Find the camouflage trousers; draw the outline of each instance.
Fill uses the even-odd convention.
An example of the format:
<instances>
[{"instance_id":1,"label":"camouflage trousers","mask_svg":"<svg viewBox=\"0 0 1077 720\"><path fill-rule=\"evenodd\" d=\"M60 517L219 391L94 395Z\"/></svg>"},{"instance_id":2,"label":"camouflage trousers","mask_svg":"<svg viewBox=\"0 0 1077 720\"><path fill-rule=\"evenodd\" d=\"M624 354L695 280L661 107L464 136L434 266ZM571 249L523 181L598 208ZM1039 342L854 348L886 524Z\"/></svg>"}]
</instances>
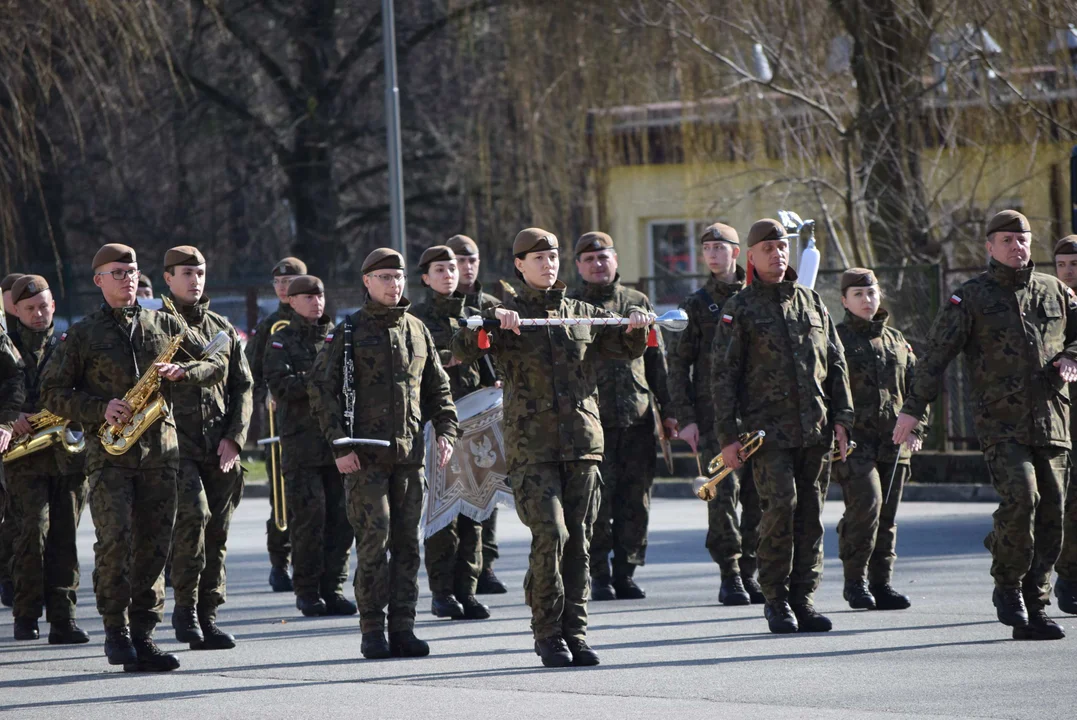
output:
<instances>
[{"instance_id":1,"label":"camouflage trousers","mask_svg":"<svg viewBox=\"0 0 1077 720\"><path fill-rule=\"evenodd\" d=\"M418 576L420 564L419 529L425 482L423 467L415 465L371 464L346 477L347 514L357 541L358 566L354 582L354 592L360 615L361 632L385 630L387 615L389 632L413 629L419 591Z\"/></svg>"},{"instance_id":2,"label":"camouflage trousers","mask_svg":"<svg viewBox=\"0 0 1077 720\"><path fill-rule=\"evenodd\" d=\"M25 458L24 467L7 470L12 513L19 531L14 540L12 569L15 591L13 613L15 617L39 619L44 604L46 620L50 622L73 619L75 615L76 595L81 580L76 541L77 528L84 507L87 490L86 477L79 475L59 476L37 470Z\"/></svg>"},{"instance_id":3,"label":"camouflage trousers","mask_svg":"<svg viewBox=\"0 0 1077 720\"><path fill-rule=\"evenodd\" d=\"M498 546L496 532L498 511L496 507L490 516L482 524L482 563L483 569L492 569L494 563L499 557Z\"/></svg>"},{"instance_id":4,"label":"camouflage trousers","mask_svg":"<svg viewBox=\"0 0 1077 720\"><path fill-rule=\"evenodd\" d=\"M740 574L753 576L758 568L757 552L761 514L759 499L753 475L751 459L741 469L730 474L717 487L717 496L708 503L708 528L705 545L713 560L719 566L722 577ZM707 462L721 451L716 442L704 444L701 450L702 459ZM738 519L737 510L738 501L741 506L741 512Z\"/></svg>"},{"instance_id":5,"label":"camouflage trousers","mask_svg":"<svg viewBox=\"0 0 1077 720\"><path fill-rule=\"evenodd\" d=\"M292 545L293 585L296 596L311 595L330 597L341 593L348 574L348 564L353 537L345 504L344 480L334 465L285 471L285 492L289 531Z\"/></svg>"},{"instance_id":6,"label":"camouflage trousers","mask_svg":"<svg viewBox=\"0 0 1077 720\"><path fill-rule=\"evenodd\" d=\"M266 524L267 550L273 567L287 568L291 562L292 549L289 530L280 530L274 521L273 503L271 499L270 506L270 514ZM266 465L267 477L272 482L271 470L267 452L267 458Z\"/></svg>"},{"instance_id":7,"label":"camouflage trousers","mask_svg":"<svg viewBox=\"0 0 1077 720\"><path fill-rule=\"evenodd\" d=\"M897 528L895 520L903 488L910 475L910 466L905 462L898 466L888 501L884 503L894 461L877 461L875 453L858 451L847 458L845 462L834 463L832 468L834 479L842 488L845 511L837 526L839 541L839 556L843 564L845 581L867 581L871 586L890 583L896 558L896 542Z\"/></svg>"},{"instance_id":8,"label":"camouflage trousers","mask_svg":"<svg viewBox=\"0 0 1077 720\"><path fill-rule=\"evenodd\" d=\"M89 476L90 510L96 534L93 582L98 610L107 629L129 624L134 631L149 632L162 620L165 600L163 571L171 541L177 497L177 472L172 469L135 470L105 466Z\"/></svg>"},{"instance_id":9,"label":"camouflage trousers","mask_svg":"<svg viewBox=\"0 0 1077 720\"><path fill-rule=\"evenodd\" d=\"M1077 468L1073 464L1073 456L1071 453L1071 466L1068 485L1066 490L1064 515L1062 548L1055 568L1060 578L1064 579L1071 583L1077 584L1077 476Z\"/></svg>"},{"instance_id":10,"label":"camouflage trousers","mask_svg":"<svg viewBox=\"0 0 1077 720\"><path fill-rule=\"evenodd\" d=\"M211 610L225 603L225 569L226 545L231 518L242 497L243 489L242 467L238 462L230 472L222 472L218 462L197 463L186 459L181 461L177 486L177 508L171 557L171 579L175 604L185 606L199 605Z\"/></svg>"},{"instance_id":11,"label":"camouflage trousers","mask_svg":"<svg viewBox=\"0 0 1077 720\"><path fill-rule=\"evenodd\" d=\"M1012 442L1001 442L987 448L984 453L994 486L1000 497L1000 504L994 515L993 529L983 541L992 554L991 573L997 587L1005 589L1022 589L1026 604L1037 608L1050 603L1050 577L1062 545L1063 524L1064 488L1069 469L1069 450L1050 447L1032 447Z\"/></svg>"},{"instance_id":12,"label":"camouflage trousers","mask_svg":"<svg viewBox=\"0 0 1077 720\"><path fill-rule=\"evenodd\" d=\"M10 497L4 492L2 500L4 504L4 511L3 519L0 523L0 582L12 582L12 555L15 536L17 532L16 521L12 510Z\"/></svg>"},{"instance_id":13,"label":"camouflage trousers","mask_svg":"<svg viewBox=\"0 0 1077 720\"><path fill-rule=\"evenodd\" d=\"M601 485L601 498L590 544L590 576L607 580L611 577L610 556L612 551L612 577L632 577L636 566L645 565L651 489L654 480L656 465L653 421L628 428L604 428L604 459L599 466Z\"/></svg>"},{"instance_id":14,"label":"camouflage trousers","mask_svg":"<svg viewBox=\"0 0 1077 720\"><path fill-rule=\"evenodd\" d=\"M786 600L793 604L810 603L821 581L823 562L823 530L821 515L830 472L829 450L827 446L791 449L769 447L765 444L752 457L752 469L762 512L758 550L759 580L763 592L768 602Z\"/></svg>"},{"instance_id":15,"label":"camouflage trousers","mask_svg":"<svg viewBox=\"0 0 1077 720\"><path fill-rule=\"evenodd\" d=\"M459 598L475 595L483 560L481 543L482 525L463 515L458 515L451 524L434 534L425 541L425 562L431 592L435 594L454 594Z\"/></svg>"},{"instance_id":16,"label":"camouflage trousers","mask_svg":"<svg viewBox=\"0 0 1077 720\"><path fill-rule=\"evenodd\" d=\"M585 638L589 589L589 548L592 530L600 502L600 482L597 462L581 460L562 463L540 463L524 465L511 472L509 481L514 493L517 513L532 535L529 563L524 582L525 601L532 611L532 630L537 640L557 635L572 638Z\"/></svg>"}]
</instances>

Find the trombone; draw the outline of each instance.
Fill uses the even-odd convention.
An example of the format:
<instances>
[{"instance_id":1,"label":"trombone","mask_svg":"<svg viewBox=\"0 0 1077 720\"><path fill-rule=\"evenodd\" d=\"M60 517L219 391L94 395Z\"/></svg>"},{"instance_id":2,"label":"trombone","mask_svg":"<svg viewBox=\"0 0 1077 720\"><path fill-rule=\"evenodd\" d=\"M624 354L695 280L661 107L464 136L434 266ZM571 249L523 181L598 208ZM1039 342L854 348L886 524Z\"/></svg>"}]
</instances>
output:
<instances>
[{"instance_id":1,"label":"trombone","mask_svg":"<svg viewBox=\"0 0 1077 720\"><path fill-rule=\"evenodd\" d=\"M282 469L281 447L275 425L275 403L269 394L268 428L270 437L264 440L260 440L258 444L268 444L269 475L268 479L271 491L271 501L273 522L279 531L284 532L288 530L284 479ZM271 336L289 324L289 320L279 320L271 326L269 334Z\"/></svg>"}]
</instances>

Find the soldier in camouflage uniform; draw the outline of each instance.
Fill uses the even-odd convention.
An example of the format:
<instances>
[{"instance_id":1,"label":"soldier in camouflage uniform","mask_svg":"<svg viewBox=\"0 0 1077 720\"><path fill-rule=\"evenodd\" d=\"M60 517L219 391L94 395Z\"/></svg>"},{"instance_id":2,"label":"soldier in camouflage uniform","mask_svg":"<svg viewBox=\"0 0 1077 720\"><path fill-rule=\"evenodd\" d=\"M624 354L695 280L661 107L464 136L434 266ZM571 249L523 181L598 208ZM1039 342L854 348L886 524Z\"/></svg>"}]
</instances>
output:
<instances>
[{"instance_id":1,"label":"soldier in camouflage uniform","mask_svg":"<svg viewBox=\"0 0 1077 720\"><path fill-rule=\"evenodd\" d=\"M477 309L482 312L499 305L500 301L494 296L484 292L478 278L481 259L477 244L468 236L458 234L450 237L446 244L454 253L457 259L459 278L458 291L465 296L465 305ZM498 510L496 507L490 516L482 524L482 567L479 577L476 594L506 594L507 588L494 572L493 567L499 556L496 532ZM494 372L489 360L483 360L490 373Z\"/></svg>"},{"instance_id":2,"label":"soldier in camouflage uniform","mask_svg":"<svg viewBox=\"0 0 1077 720\"><path fill-rule=\"evenodd\" d=\"M11 573L12 549L17 528L13 514L4 512L7 502L6 492L3 487L4 482L0 481L0 604L9 607L13 606L14 586ZM18 325L18 321L14 313L14 305L11 299L11 289L17 279L24 274L11 272L0 281L0 291L2 291L4 310L4 327L9 336Z\"/></svg>"},{"instance_id":3,"label":"soldier in camouflage uniform","mask_svg":"<svg viewBox=\"0 0 1077 720\"><path fill-rule=\"evenodd\" d=\"M139 300L148 299L153 299L153 287L151 279L148 276L140 275L138 281L136 295Z\"/></svg>"},{"instance_id":4,"label":"soldier in camouflage uniform","mask_svg":"<svg viewBox=\"0 0 1077 720\"><path fill-rule=\"evenodd\" d=\"M1074 479L1076 465L1073 461L1074 453L1077 449L1077 421L1073 418L1076 411L1073 406L1074 398L1077 398L1077 386L1070 384L1069 389L1071 401L1070 419L1071 453L1071 466L1067 486L1065 503L1062 547L1055 569L1058 574L1055 590L1055 595L1058 601L1059 609L1069 614L1077 614L1077 483ZM1077 288L1077 235L1070 235L1061 239L1055 246L1054 255L1057 276L1071 289Z\"/></svg>"},{"instance_id":5,"label":"soldier in camouflage uniform","mask_svg":"<svg viewBox=\"0 0 1077 720\"><path fill-rule=\"evenodd\" d=\"M289 324L270 337L264 360L265 378L276 401L289 528L292 542L293 576L297 607L305 616L354 615L357 607L342 594L353 537L346 513L343 480L335 465L332 449L322 433L313 411L313 396L307 391L315 359L324 344L332 338L333 323L325 312L324 286L318 278L306 275L294 278L289 286L288 297L295 314Z\"/></svg>"},{"instance_id":6,"label":"soldier in camouflage uniform","mask_svg":"<svg viewBox=\"0 0 1077 720\"><path fill-rule=\"evenodd\" d=\"M713 340L725 302L745 286L745 270L736 264L740 253L739 236L734 228L720 222L707 227L700 236L703 257L711 274L706 284L683 301L682 306L689 318L688 327L672 344L669 360L669 386L673 405L672 412L682 424L678 436L708 460L720 452L714 432L714 410L710 393ZM756 552L761 512L749 460L743 469L731 474L718 485L716 498L708 502L708 529L705 544L721 575L719 602L729 606L764 603L765 599L755 577L757 566ZM739 521L736 509L739 500L742 507Z\"/></svg>"},{"instance_id":7,"label":"soldier in camouflage uniform","mask_svg":"<svg viewBox=\"0 0 1077 720\"><path fill-rule=\"evenodd\" d=\"M96 530L94 589L106 631L105 652L110 664L123 664L126 671L158 671L175 669L180 664L175 656L163 653L152 640L153 629L163 616L164 600L163 570L171 540L176 503L179 444L171 412L151 424L123 455L106 453L94 429L104 422L116 427L129 422L137 410L122 399L144 373L156 372L162 379L163 398L169 403L171 383L187 383L210 387L224 379L226 359L218 354L204 360L184 360L202 357L202 346L187 338L172 361L154 365L156 358L184 328L172 315L139 308L135 296L138 271L133 248L110 243L102 247L93 260L94 282L101 289L106 303L65 332L43 372L40 388L43 407L87 428L87 471L89 475L91 516Z\"/></svg>"},{"instance_id":8,"label":"soldier in camouflage uniform","mask_svg":"<svg viewBox=\"0 0 1077 720\"><path fill-rule=\"evenodd\" d=\"M263 359L273 325L282 320L289 321L294 318L294 312L288 303L288 286L295 277L307 274L307 265L295 257L286 257L277 263L272 270L273 289L279 300L278 308L257 324L251 332L245 349L245 353L254 384L253 399L254 408L266 407L267 389L263 372ZM274 592L293 592L293 586L288 570L291 559L291 546L288 529L281 530L275 525L272 505L269 518L266 523L267 547L271 562L269 583ZM271 400L266 412L273 412ZM270 472L267 452L267 477Z\"/></svg>"},{"instance_id":9,"label":"soldier in camouflage uniform","mask_svg":"<svg viewBox=\"0 0 1077 720\"><path fill-rule=\"evenodd\" d=\"M461 319L480 313L477 308L465 306L465 297L456 290L459 278L455 255L449 246L438 245L427 249L420 258L419 269L423 284L430 289L428 301L411 308L410 312L424 323L431 334L443 367L447 372L454 401L484 387L492 387L496 381L489 364L481 361L465 365L455 361L449 349L452 337L461 325ZM485 619L490 616L489 608L475 599L482 562L482 524L460 513L449 525L425 540L425 560L432 596L431 612L437 617L449 617L455 619Z\"/></svg>"},{"instance_id":10,"label":"soldier in camouflage uniform","mask_svg":"<svg viewBox=\"0 0 1077 720\"><path fill-rule=\"evenodd\" d=\"M403 256L392 250L380 247L368 255L361 268L368 298L364 306L345 321L319 355L310 379L312 406L326 437L331 441L354 437L389 441L389 448L366 445L334 448L337 469L345 475L348 516L357 539L358 568L353 585L359 606L362 635L361 652L367 659L428 656L429 645L413 635L420 559L418 527L422 509L424 483L424 420L431 422L437 439L439 466L447 464L459 431L449 381L430 333L421 320L407 313L411 303L403 296L406 280ZM345 389L345 347L350 334L351 388L357 401L352 423L346 420L341 402ZM387 619L389 638L384 637Z\"/></svg>"},{"instance_id":11,"label":"soldier in camouflage uniform","mask_svg":"<svg viewBox=\"0 0 1077 720\"><path fill-rule=\"evenodd\" d=\"M89 636L75 624L75 605L80 576L76 542L76 534L87 492L83 453L73 454L56 445L5 463L5 473L19 532L13 545L14 607L14 636L16 640L34 640L39 638L38 621L44 604L50 625L49 644L81 644L89 641ZM11 290L18 319L12 330L22 362L25 403L12 431L17 438L29 437L35 431L26 418L42 409L39 394L40 374L60 339L53 334L54 300L44 277L28 275L19 278Z\"/></svg>"},{"instance_id":12,"label":"soldier in camouflage uniform","mask_svg":"<svg viewBox=\"0 0 1077 720\"><path fill-rule=\"evenodd\" d=\"M230 649L236 645L233 637L216 626L217 608L225 602L225 563L227 538L231 517L243 494L243 477L239 454L245 442L252 410L252 379L236 331L226 318L210 310L210 299L204 295L207 262L199 250L188 245L169 249L164 256L164 279L175 308L193 340L205 346L221 331L230 338L226 351L227 373L223 382L208 388L190 385L173 388L173 400L181 458L178 479L177 512L173 537L171 577L175 604L171 622L179 642L189 643L192 649Z\"/></svg>"},{"instance_id":13,"label":"soldier in camouflage uniform","mask_svg":"<svg viewBox=\"0 0 1077 720\"><path fill-rule=\"evenodd\" d=\"M604 437L604 458L599 467L602 482L601 501L590 544L591 600L642 599L646 593L633 580L634 570L645 563L651 487L656 470L655 421L651 406L651 395L655 397L659 412L667 416L664 422L668 434L676 436L677 420L668 415L671 406L667 383L667 364L657 331L655 347L648 347L643 357L632 360L599 359L597 365L599 405ZM583 280L581 286L569 293L569 297L583 301L619 315L627 314L630 308L641 308L650 314L654 310L644 293L623 286L617 273L618 259L611 237L605 233L589 232L579 237L574 250L577 268Z\"/></svg>"},{"instance_id":14,"label":"soldier in camouflage uniform","mask_svg":"<svg viewBox=\"0 0 1077 720\"><path fill-rule=\"evenodd\" d=\"M1063 490L1070 463L1069 401L1067 383L1077 379L1077 297L1059 279L1035 272L1030 259L1031 230L1027 219L1016 211L1002 211L988 222L986 247L991 257L987 271L963 284L944 305L933 324L926 353L918 363L915 377L893 433L894 444L901 444L924 417L928 404L935 399L947 365L963 351L971 373L976 429L994 485L1001 499L986 545L992 554L993 598L999 621L1013 627L1014 639L1056 639L1065 636L1061 628L1046 616L1045 607L1050 601L1050 576L1062 543Z\"/></svg>"},{"instance_id":15,"label":"soldier in camouflage uniform","mask_svg":"<svg viewBox=\"0 0 1077 720\"><path fill-rule=\"evenodd\" d=\"M845 512L837 527L840 555L844 571L844 597L854 609L900 610L910 607L910 598L897 592L890 584L896 553L896 515L903 488L909 477L911 453L920 450L925 426L918 426L907 446L898 447L891 442L894 425L915 367L916 356L900 331L888 326L889 312L880 308L882 295L875 275L870 269L850 268L841 277L842 302L846 310L845 319L836 326L845 351L854 403L858 451L832 469L834 477L843 490Z\"/></svg>"},{"instance_id":16,"label":"soldier in camouflage uniform","mask_svg":"<svg viewBox=\"0 0 1077 720\"><path fill-rule=\"evenodd\" d=\"M738 470L742 463L739 429L766 432L765 441L753 457L752 470L762 509L761 534L758 550L759 580L766 599L764 614L772 633L827 632L833 624L813 607L813 596L821 581L823 562L823 532L821 513L829 480L831 447L836 437L843 460L854 415L841 340L821 299L817 293L796 283L796 274L788 265L789 244L781 222L765 218L752 226L748 240L748 258L756 269L753 283L726 302L715 338L712 362L712 401L716 409L715 427L726 465Z\"/></svg>"},{"instance_id":17,"label":"soldier in camouflage uniform","mask_svg":"<svg viewBox=\"0 0 1077 720\"><path fill-rule=\"evenodd\" d=\"M597 665L599 656L585 643L589 582L589 544L601 497L598 465L603 456L604 440L598 405L598 356L629 360L643 356L647 334L641 331L652 317L641 308L629 308L630 329L612 326L519 327L519 318L606 318L614 314L589 304L565 297L565 284L557 280L559 263L558 240L553 234L535 227L520 231L512 245L518 275L522 281L518 295L485 315L498 319L500 328L489 335L462 328L453 339L452 352L462 362L475 362L488 348L504 384L505 449L517 513L533 534L524 598L531 609L535 648L545 666Z\"/></svg>"}]
</instances>

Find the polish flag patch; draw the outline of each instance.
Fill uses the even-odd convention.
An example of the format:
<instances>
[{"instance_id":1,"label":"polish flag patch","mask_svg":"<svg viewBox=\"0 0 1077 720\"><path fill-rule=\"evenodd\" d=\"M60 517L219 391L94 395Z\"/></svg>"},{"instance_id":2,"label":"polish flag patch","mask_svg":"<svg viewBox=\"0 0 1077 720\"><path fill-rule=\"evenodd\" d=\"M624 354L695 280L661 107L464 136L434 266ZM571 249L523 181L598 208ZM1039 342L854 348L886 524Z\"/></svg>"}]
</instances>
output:
<instances>
[{"instance_id":1,"label":"polish flag patch","mask_svg":"<svg viewBox=\"0 0 1077 720\"><path fill-rule=\"evenodd\" d=\"M722 322L728 325L732 325L733 323L733 318L731 315L725 314L722 317Z\"/></svg>"},{"instance_id":2,"label":"polish flag patch","mask_svg":"<svg viewBox=\"0 0 1077 720\"><path fill-rule=\"evenodd\" d=\"M68 334L66 331L61 334L60 339L61 342L66 341Z\"/></svg>"},{"instance_id":3,"label":"polish flag patch","mask_svg":"<svg viewBox=\"0 0 1077 720\"><path fill-rule=\"evenodd\" d=\"M950 300L951 304L956 305L960 305L962 301L962 298L961 298L955 294L951 296Z\"/></svg>"},{"instance_id":4,"label":"polish flag patch","mask_svg":"<svg viewBox=\"0 0 1077 720\"><path fill-rule=\"evenodd\" d=\"M326 344L327 343L332 343L332 342L334 338L334 334L328 334L325 339Z\"/></svg>"},{"instance_id":5,"label":"polish flag patch","mask_svg":"<svg viewBox=\"0 0 1077 720\"><path fill-rule=\"evenodd\" d=\"M283 349L283 344L277 341L272 341L271 344L272 347L278 349Z\"/></svg>"}]
</instances>

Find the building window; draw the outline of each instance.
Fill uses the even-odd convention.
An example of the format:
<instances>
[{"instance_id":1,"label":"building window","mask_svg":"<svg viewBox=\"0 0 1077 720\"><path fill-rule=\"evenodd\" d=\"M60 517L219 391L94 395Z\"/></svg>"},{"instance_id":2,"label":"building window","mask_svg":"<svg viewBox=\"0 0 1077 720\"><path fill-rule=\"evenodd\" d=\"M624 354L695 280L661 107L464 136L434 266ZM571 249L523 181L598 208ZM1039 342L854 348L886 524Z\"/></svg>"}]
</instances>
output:
<instances>
[{"instance_id":1,"label":"building window","mask_svg":"<svg viewBox=\"0 0 1077 720\"><path fill-rule=\"evenodd\" d=\"M696 276L700 271L697 236L708 223L704 221L672 220L661 220L648 223L648 294L656 307L675 307L689 294L702 284Z\"/></svg>"}]
</instances>

